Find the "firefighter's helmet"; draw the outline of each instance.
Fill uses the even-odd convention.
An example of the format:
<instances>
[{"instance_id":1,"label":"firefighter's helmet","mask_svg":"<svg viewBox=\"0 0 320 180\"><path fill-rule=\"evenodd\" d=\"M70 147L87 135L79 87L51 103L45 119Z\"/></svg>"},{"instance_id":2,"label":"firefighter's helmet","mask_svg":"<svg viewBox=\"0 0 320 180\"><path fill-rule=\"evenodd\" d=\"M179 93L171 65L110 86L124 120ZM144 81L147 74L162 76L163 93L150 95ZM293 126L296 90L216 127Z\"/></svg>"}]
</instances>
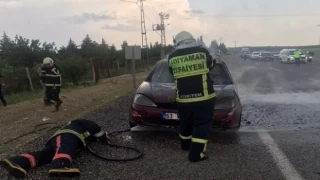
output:
<instances>
[{"instance_id":1,"label":"firefighter's helmet","mask_svg":"<svg viewBox=\"0 0 320 180\"><path fill-rule=\"evenodd\" d=\"M50 64L54 62L50 57L47 57L43 59L43 64Z\"/></svg>"},{"instance_id":2,"label":"firefighter's helmet","mask_svg":"<svg viewBox=\"0 0 320 180\"><path fill-rule=\"evenodd\" d=\"M174 41L175 46L178 46L181 42L189 40L195 40L191 33L190 33L186 31L182 31L180 32L175 36Z\"/></svg>"}]
</instances>

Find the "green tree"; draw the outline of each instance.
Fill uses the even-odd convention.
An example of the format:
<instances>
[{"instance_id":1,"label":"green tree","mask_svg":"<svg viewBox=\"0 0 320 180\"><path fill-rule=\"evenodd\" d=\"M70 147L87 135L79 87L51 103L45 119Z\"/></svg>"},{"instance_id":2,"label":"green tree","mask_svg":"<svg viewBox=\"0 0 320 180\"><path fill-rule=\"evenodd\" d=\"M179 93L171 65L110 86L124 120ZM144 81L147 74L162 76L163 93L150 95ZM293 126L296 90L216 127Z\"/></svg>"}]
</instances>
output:
<instances>
[{"instance_id":1,"label":"green tree","mask_svg":"<svg viewBox=\"0 0 320 180\"><path fill-rule=\"evenodd\" d=\"M36 39L38 40L31 40L30 48L31 48L32 53L39 53L41 50L41 46L40 48L41 44L40 40Z\"/></svg>"},{"instance_id":2,"label":"green tree","mask_svg":"<svg viewBox=\"0 0 320 180\"><path fill-rule=\"evenodd\" d=\"M68 44L66 48L66 51L71 54L76 54L78 51L76 43L70 38Z\"/></svg>"},{"instance_id":3,"label":"green tree","mask_svg":"<svg viewBox=\"0 0 320 180\"><path fill-rule=\"evenodd\" d=\"M94 43L88 34L87 34L83 41L82 40L81 49L81 53L82 57L87 58L93 57L94 55L94 45L95 47L96 43Z\"/></svg>"},{"instance_id":4,"label":"green tree","mask_svg":"<svg viewBox=\"0 0 320 180\"><path fill-rule=\"evenodd\" d=\"M116 62L117 58L117 52L116 48L114 44L113 43L110 47L109 51L107 52L109 52L108 55L109 62L111 62L113 64L118 63Z\"/></svg>"},{"instance_id":5,"label":"green tree","mask_svg":"<svg viewBox=\"0 0 320 180\"><path fill-rule=\"evenodd\" d=\"M127 41L123 41L123 44L122 42L121 47L122 51L124 51L126 46L128 46L128 42Z\"/></svg>"},{"instance_id":6,"label":"green tree","mask_svg":"<svg viewBox=\"0 0 320 180\"><path fill-rule=\"evenodd\" d=\"M224 54L225 54L229 51L228 50L225 45L224 43L221 43L219 47L220 51Z\"/></svg>"},{"instance_id":7,"label":"green tree","mask_svg":"<svg viewBox=\"0 0 320 180\"><path fill-rule=\"evenodd\" d=\"M71 82L75 85L78 85L79 83L85 75L86 75L90 68L89 67L88 61L79 57L70 57L61 62L60 60L59 65L61 66L63 74L63 78Z\"/></svg>"},{"instance_id":8,"label":"green tree","mask_svg":"<svg viewBox=\"0 0 320 180\"><path fill-rule=\"evenodd\" d=\"M6 32L4 32L1 40L0 41L0 45L1 57L5 59L11 52L14 45L14 44L11 40L7 35Z\"/></svg>"},{"instance_id":9,"label":"green tree","mask_svg":"<svg viewBox=\"0 0 320 180\"><path fill-rule=\"evenodd\" d=\"M218 53L219 51L219 46L216 40L213 40L210 45L209 49L211 53Z\"/></svg>"},{"instance_id":10,"label":"green tree","mask_svg":"<svg viewBox=\"0 0 320 180\"><path fill-rule=\"evenodd\" d=\"M93 46L93 42L89 35L87 34L83 41L82 40L81 49L85 50L83 49L88 49L92 47Z\"/></svg>"},{"instance_id":11,"label":"green tree","mask_svg":"<svg viewBox=\"0 0 320 180\"><path fill-rule=\"evenodd\" d=\"M104 39L105 38L102 38L101 45L103 48L108 49L108 45Z\"/></svg>"},{"instance_id":12,"label":"green tree","mask_svg":"<svg viewBox=\"0 0 320 180\"><path fill-rule=\"evenodd\" d=\"M35 60L30 47L29 44L29 40L20 36L16 35L14 41L15 42L11 51L8 55L7 53L7 58L9 65L16 67L22 66L26 66L30 67L34 65L33 64Z\"/></svg>"}]
</instances>

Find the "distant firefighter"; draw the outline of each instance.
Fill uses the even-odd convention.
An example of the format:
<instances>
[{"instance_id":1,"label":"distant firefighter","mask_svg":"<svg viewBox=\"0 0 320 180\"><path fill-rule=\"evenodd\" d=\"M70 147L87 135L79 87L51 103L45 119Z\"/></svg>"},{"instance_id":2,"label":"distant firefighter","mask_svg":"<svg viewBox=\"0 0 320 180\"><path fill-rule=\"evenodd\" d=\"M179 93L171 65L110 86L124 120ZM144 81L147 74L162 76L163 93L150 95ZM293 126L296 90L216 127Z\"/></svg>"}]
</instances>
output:
<instances>
[{"instance_id":1,"label":"distant firefighter","mask_svg":"<svg viewBox=\"0 0 320 180\"><path fill-rule=\"evenodd\" d=\"M45 100L46 104L54 103L55 107L55 111L58 111L61 104L63 103L59 97L60 92L62 84L62 75L61 68L57 65L54 62L51 58L47 57L43 60L43 65L41 69L41 74L42 80L45 86L45 93L46 95Z\"/></svg>"}]
</instances>

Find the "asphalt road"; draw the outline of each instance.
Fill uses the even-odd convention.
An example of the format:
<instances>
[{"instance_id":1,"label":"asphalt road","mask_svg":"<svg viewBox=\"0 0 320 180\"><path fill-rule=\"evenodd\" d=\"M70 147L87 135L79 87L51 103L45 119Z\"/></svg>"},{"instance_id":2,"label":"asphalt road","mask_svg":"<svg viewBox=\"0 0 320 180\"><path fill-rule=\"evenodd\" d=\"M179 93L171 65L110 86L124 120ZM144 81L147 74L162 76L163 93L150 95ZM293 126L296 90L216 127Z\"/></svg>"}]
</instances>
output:
<instances>
[{"instance_id":1,"label":"asphalt road","mask_svg":"<svg viewBox=\"0 0 320 180\"><path fill-rule=\"evenodd\" d=\"M315 62L297 67L291 64L287 64L259 62L249 60L245 61L235 56L229 56L224 58L236 83L244 109L242 126L239 132L212 131L209 141L208 150L209 160L198 163L188 163L187 158L187 153L179 151L179 141L176 131L168 129L134 128L133 131L116 136L113 141L120 144L131 145L143 150L145 154L143 158L133 162L121 163L108 162L97 159L85 151L81 153L79 158L75 160L74 167L78 167L82 171L81 179L168 179L249 180L269 179L274 180L298 180L303 179L307 180L320 179L320 155L319 151L320 147L320 108L320 72L320 63ZM85 116L96 121L109 131L127 128L127 111L131 95L127 95ZM6 156L41 148L48 137L41 137L27 145L12 152L0 156L2 158ZM50 166L43 166L29 172L29 179L49 179L46 174ZM94 147L102 153L117 156L127 156L132 154L121 151L114 151L109 148L98 145ZM10 179L5 172L0 170L0 179Z\"/></svg>"}]
</instances>

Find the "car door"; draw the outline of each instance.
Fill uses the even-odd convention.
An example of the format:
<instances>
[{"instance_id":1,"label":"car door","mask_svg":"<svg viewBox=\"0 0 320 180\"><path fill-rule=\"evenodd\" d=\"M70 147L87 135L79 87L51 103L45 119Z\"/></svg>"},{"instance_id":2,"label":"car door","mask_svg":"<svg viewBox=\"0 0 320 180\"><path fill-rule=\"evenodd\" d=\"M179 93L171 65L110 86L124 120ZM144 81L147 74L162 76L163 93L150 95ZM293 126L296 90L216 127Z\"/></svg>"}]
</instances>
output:
<instances>
[{"instance_id":1,"label":"car door","mask_svg":"<svg viewBox=\"0 0 320 180\"><path fill-rule=\"evenodd\" d=\"M284 50L282 50L281 52L280 50L279 57L280 62L282 62L283 54Z\"/></svg>"},{"instance_id":2,"label":"car door","mask_svg":"<svg viewBox=\"0 0 320 180\"><path fill-rule=\"evenodd\" d=\"M287 57L286 54L287 56L287 51L285 50L284 50L281 55L281 60L282 62L286 62L287 61Z\"/></svg>"}]
</instances>

